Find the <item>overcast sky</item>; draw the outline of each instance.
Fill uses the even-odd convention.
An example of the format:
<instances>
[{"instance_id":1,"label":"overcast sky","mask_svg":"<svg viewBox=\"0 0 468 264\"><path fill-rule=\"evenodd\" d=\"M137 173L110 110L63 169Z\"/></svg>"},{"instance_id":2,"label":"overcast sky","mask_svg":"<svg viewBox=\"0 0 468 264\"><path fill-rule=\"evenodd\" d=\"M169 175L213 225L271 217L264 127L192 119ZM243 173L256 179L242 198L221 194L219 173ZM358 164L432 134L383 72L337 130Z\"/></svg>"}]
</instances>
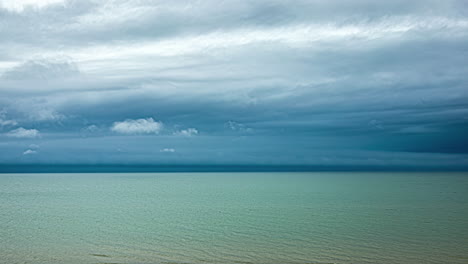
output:
<instances>
[{"instance_id":1,"label":"overcast sky","mask_svg":"<svg viewBox=\"0 0 468 264\"><path fill-rule=\"evenodd\" d=\"M387 1L363 0L230 1L208 0L197 1L103 0L0 0L0 164L25 163L52 163L197 164L273 164L442 167L468 167L468 1L401 0Z\"/></svg>"}]
</instances>

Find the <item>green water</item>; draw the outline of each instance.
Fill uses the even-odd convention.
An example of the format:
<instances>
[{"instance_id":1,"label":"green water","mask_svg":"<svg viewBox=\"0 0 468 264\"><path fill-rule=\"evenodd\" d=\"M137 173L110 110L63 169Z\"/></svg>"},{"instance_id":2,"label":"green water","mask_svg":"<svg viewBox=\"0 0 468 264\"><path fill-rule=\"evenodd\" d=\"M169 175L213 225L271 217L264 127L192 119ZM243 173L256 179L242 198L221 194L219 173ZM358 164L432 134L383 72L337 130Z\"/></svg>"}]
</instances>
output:
<instances>
[{"instance_id":1,"label":"green water","mask_svg":"<svg viewBox=\"0 0 468 264\"><path fill-rule=\"evenodd\" d=\"M0 174L0 263L236 263L468 263L468 174L464 173L156 173L130 174Z\"/></svg>"}]
</instances>

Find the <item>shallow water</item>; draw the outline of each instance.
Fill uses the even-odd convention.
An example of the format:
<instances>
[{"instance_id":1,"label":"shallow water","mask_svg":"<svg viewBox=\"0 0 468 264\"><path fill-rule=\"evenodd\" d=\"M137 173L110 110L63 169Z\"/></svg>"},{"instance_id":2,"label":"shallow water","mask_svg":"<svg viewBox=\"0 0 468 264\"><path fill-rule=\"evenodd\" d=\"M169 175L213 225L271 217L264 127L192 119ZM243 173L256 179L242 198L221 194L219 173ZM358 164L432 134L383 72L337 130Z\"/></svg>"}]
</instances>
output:
<instances>
[{"instance_id":1,"label":"shallow water","mask_svg":"<svg viewBox=\"0 0 468 264\"><path fill-rule=\"evenodd\" d=\"M0 263L258 263L468 263L468 173L145 173L129 174L0 174Z\"/></svg>"}]
</instances>

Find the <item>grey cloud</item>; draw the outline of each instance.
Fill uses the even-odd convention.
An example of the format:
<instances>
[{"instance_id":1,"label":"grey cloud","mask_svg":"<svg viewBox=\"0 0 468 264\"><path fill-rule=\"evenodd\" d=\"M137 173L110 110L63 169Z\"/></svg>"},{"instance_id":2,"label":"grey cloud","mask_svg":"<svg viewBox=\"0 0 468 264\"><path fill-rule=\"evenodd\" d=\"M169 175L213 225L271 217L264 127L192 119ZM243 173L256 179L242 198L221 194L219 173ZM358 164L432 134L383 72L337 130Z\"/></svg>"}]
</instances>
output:
<instances>
[{"instance_id":1,"label":"grey cloud","mask_svg":"<svg viewBox=\"0 0 468 264\"><path fill-rule=\"evenodd\" d=\"M18 124L17 121L8 119L6 116L7 112L4 110L0 110L0 127L9 126L16 126Z\"/></svg>"},{"instance_id":2,"label":"grey cloud","mask_svg":"<svg viewBox=\"0 0 468 264\"><path fill-rule=\"evenodd\" d=\"M79 74L78 66L72 62L61 59L42 59L40 60L33 60L27 61L3 73L2 78L9 80L48 80L60 78L66 78L73 77Z\"/></svg>"},{"instance_id":3,"label":"grey cloud","mask_svg":"<svg viewBox=\"0 0 468 264\"><path fill-rule=\"evenodd\" d=\"M426 153L468 153L466 142L468 104L467 99L468 68L466 64L468 36L468 8L463 1L373 1L369 0L339 1L230 1L187 2L119 1L72 1L40 7L14 10L0 9L2 38L0 44L0 108L8 112L0 117L1 131L13 130L15 126L32 127L75 148L69 155L91 153L88 161L141 160L152 162L160 156L168 162L196 162L196 156L208 160L230 160L260 162L275 161L311 163L320 156L315 149L329 149L338 153L347 148L360 153L359 159L365 160L370 151L383 152L381 162L395 153L408 152L419 154L421 159L432 159ZM154 145L151 151L145 148L147 144L157 142L166 136L174 141L167 144L178 150L177 155L165 155L159 151L168 145ZM324 160L361 162L349 157L333 158L329 152ZM118 138L125 152L115 152L115 145L104 143ZM17 140L1 138L8 148L16 148ZM138 136L139 148L124 144ZM232 137L236 144L224 146L223 137ZM41 150L50 153L42 158L61 159L50 150ZM95 142L96 149L86 149L83 142ZM162 123L148 118L157 115L167 129L162 129ZM285 144L273 149L279 137ZM197 134L199 130L204 132L188 140L183 137ZM278 159L271 157L276 152L284 152ZM319 140L320 144L298 142L299 138L305 142ZM437 146L429 148L427 142L438 142ZM20 154L27 146L20 146L15 151ZM419 162L419 158L408 154L413 162ZM143 135L158 133L159 137L147 137ZM222 147L232 149L231 153L224 152ZM0 160L10 160L5 153ZM57 145L54 151L63 151Z\"/></svg>"},{"instance_id":4,"label":"grey cloud","mask_svg":"<svg viewBox=\"0 0 468 264\"><path fill-rule=\"evenodd\" d=\"M33 109L31 112L27 113L30 118L37 121L51 121L60 120L65 118L63 114L58 113L55 111L54 110L45 108L46 109L36 109L38 110Z\"/></svg>"},{"instance_id":5,"label":"grey cloud","mask_svg":"<svg viewBox=\"0 0 468 264\"><path fill-rule=\"evenodd\" d=\"M14 126L18 124L15 120L6 120L0 119L0 126Z\"/></svg>"}]
</instances>

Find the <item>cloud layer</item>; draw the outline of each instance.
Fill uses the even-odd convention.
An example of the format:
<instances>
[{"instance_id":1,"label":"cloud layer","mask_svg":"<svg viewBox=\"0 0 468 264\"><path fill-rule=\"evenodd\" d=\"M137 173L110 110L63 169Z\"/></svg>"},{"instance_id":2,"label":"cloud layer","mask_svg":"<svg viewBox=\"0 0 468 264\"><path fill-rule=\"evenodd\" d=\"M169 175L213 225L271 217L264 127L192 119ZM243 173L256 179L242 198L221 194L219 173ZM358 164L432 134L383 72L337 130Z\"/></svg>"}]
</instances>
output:
<instances>
[{"instance_id":1,"label":"cloud layer","mask_svg":"<svg viewBox=\"0 0 468 264\"><path fill-rule=\"evenodd\" d=\"M0 163L32 162L21 155L32 141L41 145L41 151L32 156L39 163L67 163L67 158L84 163L181 163L290 164L365 164L425 166L429 163L444 166L468 166L468 92L468 7L464 0L376 1L371 0L337 1L306 0L242 1L179 1L73 0L19 1L1 0L0 5L0 95ZM164 149L177 149L177 155L169 155Z\"/></svg>"}]
</instances>

